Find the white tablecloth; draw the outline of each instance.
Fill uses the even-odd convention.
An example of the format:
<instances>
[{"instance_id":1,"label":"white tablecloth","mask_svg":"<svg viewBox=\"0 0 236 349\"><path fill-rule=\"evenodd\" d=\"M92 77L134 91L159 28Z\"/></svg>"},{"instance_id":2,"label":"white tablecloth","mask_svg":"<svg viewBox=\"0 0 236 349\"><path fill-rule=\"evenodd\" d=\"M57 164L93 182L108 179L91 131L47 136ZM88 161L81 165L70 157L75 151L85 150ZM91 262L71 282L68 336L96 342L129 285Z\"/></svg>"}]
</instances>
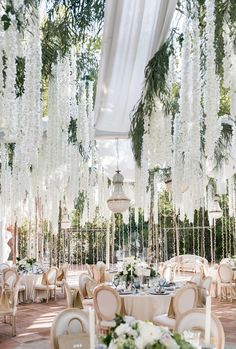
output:
<instances>
[{"instance_id":1,"label":"white tablecloth","mask_svg":"<svg viewBox=\"0 0 236 349\"><path fill-rule=\"evenodd\" d=\"M216 297L220 296L219 293L220 286L219 288L220 281L219 279L218 270L216 269L210 268L209 271L209 276L211 276L213 281L213 285L215 282L215 289L213 286L213 292L212 296ZM234 270L234 280L236 280L236 270Z\"/></svg>"},{"instance_id":2,"label":"white tablecloth","mask_svg":"<svg viewBox=\"0 0 236 349\"><path fill-rule=\"evenodd\" d=\"M172 294L164 295L137 294L132 294L130 295L121 295L123 311L128 315L132 316L139 320L152 320L154 316L164 314L168 312L169 306L171 300Z\"/></svg>"},{"instance_id":3,"label":"white tablecloth","mask_svg":"<svg viewBox=\"0 0 236 349\"><path fill-rule=\"evenodd\" d=\"M25 300L28 301L33 301L34 299L34 288L36 284L41 284L43 274L22 274L20 278L20 284L25 286Z\"/></svg>"}]
</instances>

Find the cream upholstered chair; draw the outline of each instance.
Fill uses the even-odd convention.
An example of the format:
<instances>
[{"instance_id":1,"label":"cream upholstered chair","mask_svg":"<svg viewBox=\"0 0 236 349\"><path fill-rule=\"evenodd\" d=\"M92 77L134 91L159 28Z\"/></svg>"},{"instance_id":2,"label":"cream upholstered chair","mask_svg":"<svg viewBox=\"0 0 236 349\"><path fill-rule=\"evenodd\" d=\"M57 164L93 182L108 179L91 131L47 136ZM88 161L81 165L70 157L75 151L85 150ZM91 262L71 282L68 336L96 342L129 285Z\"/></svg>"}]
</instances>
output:
<instances>
[{"instance_id":1,"label":"cream upholstered chair","mask_svg":"<svg viewBox=\"0 0 236 349\"><path fill-rule=\"evenodd\" d=\"M63 280L64 288L66 296L67 304L67 308L72 308L73 306L73 291L70 287L66 281L67 280Z\"/></svg>"},{"instance_id":2,"label":"cream upholstered chair","mask_svg":"<svg viewBox=\"0 0 236 349\"><path fill-rule=\"evenodd\" d=\"M200 290L200 296L202 305L205 305L206 301L206 296L207 294L211 294L212 278L211 276L208 276L202 280L199 288Z\"/></svg>"},{"instance_id":3,"label":"cream upholstered chair","mask_svg":"<svg viewBox=\"0 0 236 349\"><path fill-rule=\"evenodd\" d=\"M220 299L224 298L223 297L223 291L225 290L226 299L228 299L228 291L229 289L230 296L230 300L232 303L233 290L235 289L234 272L231 266L227 264L220 264L219 269L218 267L219 285L219 289Z\"/></svg>"},{"instance_id":4,"label":"cream upholstered chair","mask_svg":"<svg viewBox=\"0 0 236 349\"><path fill-rule=\"evenodd\" d=\"M3 282L5 289L13 289L15 287L19 280L19 276L18 272L14 269L10 268L3 270Z\"/></svg>"},{"instance_id":5,"label":"cream upholstered chair","mask_svg":"<svg viewBox=\"0 0 236 349\"><path fill-rule=\"evenodd\" d=\"M195 308L188 311L184 313L178 318L176 322L175 331L182 333L187 330L194 331L200 331L204 337L205 327L205 310L203 309ZM216 347L216 349L225 349L225 337L223 327L220 321L213 312L211 315L211 336L212 342Z\"/></svg>"},{"instance_id":6,"label":"cream upholstered chair","mask_svg":"<svg viewBox=\"0 0 236 349\"><path fill-rule=\"evenodd\" d=\"M95 287L97 284L94 279L93 279L86 273L82 273L79 277L79 289L81 294L83 298L83 304L86 305L93 305L92 292L91 288L95 288ZM90 291L88 295L88 293L89 289Z\"/></svg>"},{"instance_id":7,"label":"cream upholstered chair","mask_svg":"<svg viewBox=\"0 0 236 349\"><path fill-rule=\"evenodd\" d=\"M94 306L96 313L98 321L98 327L99 331L104 332L105 332L110 328L114 327L115 325L115 318L116 314L119 314L121 309L121 300L120 296L116 290L108 286L104 285L100 285L95 288L94 293Z\"/></svg>"},{"instance_id":8,"label":"cream upholstered chair","mask_svg":"<svg viewBox=\"0 0 236 349\"><path fill-rule=\"evenodd\" d=\"M9 316L10 320L10 324L12 325L12 336L16 336L16 317L17 307L18 295L19 287L18 289L19 282L19 278L16 272L15 276L12 272L11 274L12 269L7 269L6 278L5 278L8 282L9 283L4 283L4 285L1 296L0 311L0 317L4 317L4 323Z\"/></svg>"},{"instance_id":9,"label":"cream upholstered chair","mask_svg":"<svg viewBox=\"0 0 236 349\"><path fill-rule=\"evenodd\" d=\"M163 270L162 275L163 278L166 279L167 283L168 282L172 281L172 266L170 265L166 265Z\"/></svg>"},{"instance_id":10,"label":"cream upholstered chair","mask_svg":"<svg viewBox=\"0 0 236 349\"><path fill-rule=\"evenodd\" d=\"M93 277L95 281L99 284L101 279L101 273L97 266L95 264L93 267Z\"/></svg>"},{"instance_id":11,"label":"cream upholstered chair","mask_svg":"<svg viewBox=\"0 0 236 349\"><path fill-rule=\"evenodd\" d=\"M21 285L19 281L19 275L15 268L8 268L3 270L3 284L5 284L5 289L11 288L10 289L14 288L18 283L18 294L21 293L23 294L23 301L25 301L26 291L25 285Z\"/></svg>"},{"instance_id":12,"label":"cream upholstered chair","mask_svg":"<svg viewBox=\"0 0 236 349\"><path fill-rule=\"evenodd\" d=\"M176 319L182 314L187 311L196 307L198 298L198 291L196 286L192 284L190 286L190 284L186 286L177 291L173 299L173 310L174 314L171 316L170 314L166 314L155 316L152 320L154 324L162 326L166 326L170 329L174 329L174 328L176 324Z\"/></svg>"},{"instance_id":13,"label":"cream upholstered chair","mask_svg":"<svg viewBox=\"0 0 236 349\"><path fill-rule=\"evenodd\" d=\"M82 309L83 309L83 304L82 300L83 300L81 295L79 289L71 289L68 283L64 280L63 280L66 297L67 303L67 308L71 308L76 307Z\"/></svg>"},{"instance_id":14,"label":"cream upholstered chair","mask_svg":"<svg viewBox=\"0 0 236 349\"><path fill-rule=\"evenodd\" d=\"M89 315L88 311L76 308L70 308L64 310L58 314L53 323L51 329L50 333L51 349L59 349L58 339L60 335L67 334L69 330L69 334L78 334L84 332L89 333ZM89 342L88 347L89 349Z\"/></svg>"},{"instance_id":15,"label":"cream upholstered chair","mask_svg":"<svg viewBox=\"0 0 236 349\"><path fill-rule=\"evenodd\" d=\"M45 292L46 294L46 301L48 304L49 296L53 291L54 298L56 301L56 284L58 269L55 267L51 267L45 274L45 278L43 278L42 283L38 285L35 285L34 289L35 293L34 299L36 300L39 291L40 293Z\"/></svg>"},{"instance_id":16,"label":"cream upholstered chair","mask_svg":"<svg viewBox=\"0 0 236 349\"><path fill-rule=\"evenodd\" d=\"M86 264L86 268L89 276L92 278L94 278L93 272L93 268L90 264Z\"/></svg>"},{"instance_id":17,"label":"cream upholstered chair","mask_svg":"<svg viewBox=\"0 0 236 349\"><path fill-rule=\"evenodd\" d=\"M10 267L10 265L6 263L0 263L0 273L3 273L4 269L9 269Z\"/></svg>"},{"instance_id":18,"label":"cream upholstered chair","mask_svg":"<svg viewBox=\"0 0 236 349\"><path fill-rule=\"evenodd\" d=\"M58 271L56 285L57 287L61 288L62 293L65 295L64 284L63 280L67 280L68 268L68 263L64 263L59 269Z\"/></svg>"},{"instance_id":19,"label":"cream upholstered chair","mask_svg":"<svg viewBox=\"0 0 236 349\"><path fill-rule=\"evenodd\" d=\"M202 279L202 275L199 271L199 273L197 273L191 277L190 282L192 282L196 284L198 286L200 286Z\"/></svg>"}]
</instances>

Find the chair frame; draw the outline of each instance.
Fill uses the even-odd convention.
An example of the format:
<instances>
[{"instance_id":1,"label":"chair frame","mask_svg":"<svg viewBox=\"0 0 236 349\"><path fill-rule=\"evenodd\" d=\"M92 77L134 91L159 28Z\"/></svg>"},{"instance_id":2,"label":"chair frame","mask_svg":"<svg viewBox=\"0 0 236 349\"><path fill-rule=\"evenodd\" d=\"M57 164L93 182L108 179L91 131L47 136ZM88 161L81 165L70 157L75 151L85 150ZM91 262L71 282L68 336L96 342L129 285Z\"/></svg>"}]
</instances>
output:
<instances>
[{"instance_id":1,"label":"chair frame","mask_svg":"<svg viewBox=\"0 0 236 349\"><path fill-rule=\"evenodd\" d=\"M94 278L93 271L93 266L87 263L86 266L87 272L88 270L88 275L92 278Z\"/></svg>"},{"instance_id":2,"label":"chair frame","mask_svg":"<svg viewBox=\"0 0 236 349\"><path fill-rule=\"evenodd\" d=\"M5 269L10 269L10 265L7 263L0 263L0 271L2 274ZM3 266L7 266L3 269L1 267Z\"/></svg>"},{"instance_id":3,"label":"chair frame","mask_svg":"<svg viewBox=\"0 0 236 349\"><path fill-rule=\"evenodd\" d=\"M10 293L11 297L11 301L12 301L10 305L10 309L9 309L4 312L4 310L0 310L0 316L3 316L4 318L4 323L7 323L7 319L8 315L10 317L10 321L9 323L12 327L12 336L16 336L16 316L17 306L19 287L18 282L19 284L19 278L18 278L16 283L15 286L10 289L8 287L6 290L4 286L3 291Z\"/></svg>"},{"instance_id":4,"label":"chair frame","mask_svg":"<svg viewBox=\"0 0 236 349\"><path fill-rule=\"evenodd\" d=\"M216 323L218 330L219 337L218 338L218 344L217 349L224 349L225 345L225 339L224 330L222 325L220 321L214 313L211 313L211 319ZM204 314L205 316L205 309L194 308L194 309L189 310L177 318L175 328L174 330L178 332L179 331L178 329L181 322L183 318L187 315L194 313ZM200 326L200 329L204 330L204 327L202 329ZM203 325L204 326L204 322Z\"/></svg>"},{"instance_id":5,"label":"chair frame","mask_svg":"<svg viewBox=\"0 0 236 349\"><path fill-rule=\"evenodd\" d=\"M189 284L189 285L185 287L180 289L175 295L173 299L173 308L175 313L176 319L181 315L182 315L183 311L182 313L181 310L178 309L178 303L179 299L185 291L189 289L193 289L195 293L195 298L193 306L193 308L196 308L198 300L198 291L197 286L193 285L194 284Z\"/></svg>"},{"instance_id":6,"label":"chair frame","mask_svg":"<svg viewBox=\"0 0 236 349\"><path fill-rule=\"evenodd\" d=\"M45 290L41 288L39 288L37 289L37 284L34 289L35 293L34 300L35 301L37 297L37 290L43 291L46 291L46 303L48 303L49 297L50 294L51 296L51 291L54 291L54 300L56 300L56 283L58 271L58 268L56 267L52 267L45 273L46 285L45 283L46 288ZM49 281L48 277L49 273L53 270L56 270L55 279L53 284L51 284ZM53 286L52 285L54 286L54 288L49 288L49 286Z\"/></svg>"},{"instance_id":7,"label":"chair frame","mask_svg":"<svg viewBox=\"0 0 236 349\"><path fill-rule=\"evenodd\" d=\"M117 291L109 286L105 285L98 285L94 290L94 307L98 316L99 320L111 321L112 320L108 317L102 314L102 313L100 310L97 300L97 296L99 292L105 290L112 293L115 297L117 302L117 309L116 313L120 313L121 307L121 300L120 296Z\"/></svg>"},{"instance_id":8,"label":"chair frame","mask_svg":"<svg viewBox=\"0 0 236 349\"><path fill-rule=\"evenodd\" d=\"M13 286L14 289L19 281L19 275L17 271L15 269L11 268L6 268L8 269L4 269L3 274L3 287L9 286L6 281L6 275L10 270L14 275L15 273L16 278L15 282Z\"/></svg>"},{"instance_id":9,"label":"chair frame","mask_svg":"<svg viewBox=\"0 0 236 349\"><path fill-rule=\"evenodd\" d=\"M66 314L73 314L70 316L72 316L70 320L69 321L72 319L78 318L82 325L82 327L87 328L87 329L89 333L89 324L88 311L83 309L75 308L68 308L66 309L61 311L56 317L53 322L50 333L50 340L52 349L59 349L58 343L57 339L58 333L55 333L55 332L57 328L58 321ZM83 326L85 325L85 321L87 322L87 326ZM65 325L68 326L68 323Z\"/></svg>"},{"instance_id":10,"label":"chair frame","mask_svg":"<svg viewBox=\"0 0 236 349\"><path fill-rule=\"evenodd\" d=\"M235 281L234 280L234 272L231 266L227 264L220 264L218 268L219 284L220 292L220 301L223 299L222 294L223 289L225 289L226 295L226 300L228 300L227 289L231 290L230 291L230 300L232 303L233 295L233 289L235 289L236 285ZM225 282L221 280L220 269L223 267L227 267L231 272L231 281L229 282Z\"/></svg>"}]
</instances>

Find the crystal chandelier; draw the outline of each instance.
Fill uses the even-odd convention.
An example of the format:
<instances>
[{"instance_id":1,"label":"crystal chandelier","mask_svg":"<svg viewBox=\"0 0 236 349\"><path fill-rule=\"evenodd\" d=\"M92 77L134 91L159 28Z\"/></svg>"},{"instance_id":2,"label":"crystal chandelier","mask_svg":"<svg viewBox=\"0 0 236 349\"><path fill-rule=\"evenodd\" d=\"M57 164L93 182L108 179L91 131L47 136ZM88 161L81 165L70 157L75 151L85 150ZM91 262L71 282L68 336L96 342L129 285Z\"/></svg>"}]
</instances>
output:
<instances>
[{"instance_id":1,"label":"crystal chandelier","mask_svg":"<svg viewBox=\"0 0 236 349\"><path fill-rule=\"evenodd\" d=\"M223 212L219 204L219 197L216 195L212 204L212 206L210 210L209 211L209 215L215 220L221 218L223 214Z\"/></svg>"},{"instance_id":2,"label":"crystal chandelier","mask_svg":"<svg viewBox=\"0 0 236 349\"><path fill-rule=\"evenodd\" d=\"M72 226L71 225L69 217L68 211L65 205L62 210L62 214L61 227L63 230L68 229Z\"/></svg>"},{"instance_id":3,"label":"crystal chandelier","mask_svg":"<svg viewBox=\"0 0 236 349\"><path fill-rule=\"evenodd\" d=\"M116 142L117 148L117 169L115 174L113 177L113 192L111 196L107 201L108 206L111 211L115 213L121 213L125 211L129 208L130 200L125 194L123 190L123 184L124 178L119 169L119 160L118 143L118 139L116 139L117 143Z\"/></svg>"}]
</instances>

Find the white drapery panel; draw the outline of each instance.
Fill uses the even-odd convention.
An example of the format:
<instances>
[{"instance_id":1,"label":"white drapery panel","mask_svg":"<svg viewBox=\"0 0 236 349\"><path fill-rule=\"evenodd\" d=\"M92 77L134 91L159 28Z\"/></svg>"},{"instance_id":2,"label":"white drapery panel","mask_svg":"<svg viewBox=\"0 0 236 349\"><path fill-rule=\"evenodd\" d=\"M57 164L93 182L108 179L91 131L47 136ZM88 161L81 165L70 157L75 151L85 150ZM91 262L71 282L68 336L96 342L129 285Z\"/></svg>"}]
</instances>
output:
<instances>
[{"instance_id":1,"label":"white drapery panel","mask_svg":"<svg viewBox=\"0 0 236 349\"><path fill-rule=\"evenodd\" d=\"M140 97L144 79L144 70L148 62L166 39L176 5L177 0L106 0L104 29L101 58L98 80L95 107L95 120L96 136L106 138L127 137L130 127L130 113Z\"/></svg>"}]
</instances>

